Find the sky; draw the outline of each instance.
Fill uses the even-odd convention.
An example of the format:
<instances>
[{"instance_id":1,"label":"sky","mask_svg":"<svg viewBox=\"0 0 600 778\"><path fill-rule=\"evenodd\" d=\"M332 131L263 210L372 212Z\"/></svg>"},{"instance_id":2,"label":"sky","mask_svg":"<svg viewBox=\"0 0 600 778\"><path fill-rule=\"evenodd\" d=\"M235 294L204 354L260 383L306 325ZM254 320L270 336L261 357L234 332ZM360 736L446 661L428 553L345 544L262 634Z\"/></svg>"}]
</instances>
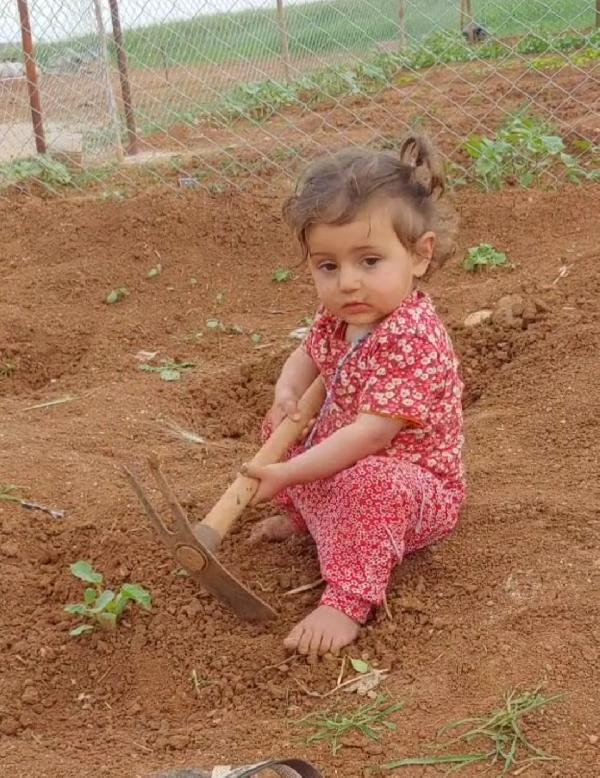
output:
<instances>
[{"instance_id":1,"label":"sky","mask_svg":"<svg viewBox=\"0 0 600 778\"><path fill-rule=\"evenodd\" d=\"M232 11L239 11L250 8L274 8L277 0L118 0L122 26L126 28L182 19L204 14ZM94 0L29 0L29 7L32 31L35 39L40 42L45 41L49 42L85 34L95 31ZM15 0L0 0L0 43L20 41L19 19ZM108 0L100 0L108 25ZM304 0L293 0L300 3Z\"/></svg>"}]
</instances>

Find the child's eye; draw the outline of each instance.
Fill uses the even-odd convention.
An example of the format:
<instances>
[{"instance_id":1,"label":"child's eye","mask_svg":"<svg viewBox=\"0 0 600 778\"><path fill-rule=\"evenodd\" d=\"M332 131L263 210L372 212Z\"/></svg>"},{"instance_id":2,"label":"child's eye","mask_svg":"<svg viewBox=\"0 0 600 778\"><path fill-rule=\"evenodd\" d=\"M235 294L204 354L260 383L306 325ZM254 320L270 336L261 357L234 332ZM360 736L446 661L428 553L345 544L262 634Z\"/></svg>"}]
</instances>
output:
<instances>
[{"instance_id":1,"label":"child's eye","mask_svg":"<svg viewBox=\"0 0 600 778\"><path fill-rule=\"evenodd\" d=\"M326 261L319 264L319 269L328 272L334 272L337 268L337 266L335 262L330 261Z\"/></svg>"},{"instance_id":2,"label":"child's eye","mask_svg":"<svg viewBox=\"0 0 600 778\"><path fill-rule=\"evenodd\" d=\"M381 257L367 257L363 259L364 264L365 264L369 267L373 267L377 265L381 260Z\"/></svg>"}]
</instances>

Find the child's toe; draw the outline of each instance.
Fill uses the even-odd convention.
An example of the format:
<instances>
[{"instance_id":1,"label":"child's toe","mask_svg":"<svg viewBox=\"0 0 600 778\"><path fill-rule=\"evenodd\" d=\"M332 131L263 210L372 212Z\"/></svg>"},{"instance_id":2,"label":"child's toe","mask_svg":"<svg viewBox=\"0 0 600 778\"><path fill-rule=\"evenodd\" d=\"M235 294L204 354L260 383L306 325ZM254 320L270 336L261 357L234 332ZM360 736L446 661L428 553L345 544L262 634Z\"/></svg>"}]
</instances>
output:
<instances>
[{"instance_id":1,"label":"child's toe","mask_svg":"<svg viewBox=\"0 0 600 778\"><path fill-rule=\"evenodd\" d=\"M285 639L284 644L285 648L291 651L300 651L300 642L303 636L305 630L302 623L296 625Z\"/></svg>"}]
</instances>

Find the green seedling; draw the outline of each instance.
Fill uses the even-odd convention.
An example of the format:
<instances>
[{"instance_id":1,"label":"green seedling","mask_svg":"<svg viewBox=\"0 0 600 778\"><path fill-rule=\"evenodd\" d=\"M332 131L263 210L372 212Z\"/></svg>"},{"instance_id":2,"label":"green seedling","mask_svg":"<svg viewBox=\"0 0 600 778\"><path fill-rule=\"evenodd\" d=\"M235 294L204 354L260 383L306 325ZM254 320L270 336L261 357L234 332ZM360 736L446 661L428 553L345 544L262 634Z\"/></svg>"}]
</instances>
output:
<instances>
[{"instance_id":1,"label":"green seedling","mask_svg":"<svg viewBox=\"0 0 600 778\"><path fill-rule=\"evenodd\" d=\"M251 342L255 345L259 345L262 341L263 337L260 333L255 332L250 335Z\"/></svg>"},{"instance_id":2,"label":"green seedling","mask_svg":"<svg viewBox=\"0 0 600 778\"><path fill-rule=\"evenodd\" d=\"M146 363L139 365L139 369L146 372L158 373L162 380L169 382L179 381L184 374L190 371L195 367L195 363L187 362L181 362L166 360L162 360L160 365L153 365Z\"/></svg>"},{"instance_id":3,"label":"green seedling","mask_svg":"<svg viewBox=\"0 0 600 778\"><path fill-rule=\"evenodd\" d=\"M206 326L210 331L217 332L223 332L223 333L227 332L227 326L219 319L210 319L206 321Z\"/></svg>"},{"instance_id":4,"label":"green seedling","mask_svg":"<svg viewBox=\"0 0 600 778\"><path fill-rule=\"evenodd\" d=\"M447 765L450 773L471 765L478 763L501 768L502 776L516 768L520 774L535 762L557 760L529 741L523 731L524 718L546 706L563 698L563 695L546 696L540 693L539 687L532 691L517 695L516 691L509 692L505 700L505 706L489 715L456 721L444 726L438 733L437 738L461 731L458 735L437 746L439 748L460 744L469 747L468 752L456 754L433 755L403 759L384 765L382 769L393 770L409 766ZM472 743L479 744L480 750L474 751L471 747Z\"/></svg>"},{"instance_id":5,"label":"green seedling","mask_svg":"<svg viewBox=\"0 0 600 778\"><path fill-rule=\"evenodd\" d=\"M284 283L290 281L292 278L292 271L280 267L273 272L272 276L272 280L277 283Z\"/></svg>"},{"instance_id":6,"label":"green seedling","mask_svg":"<svg viewBox=\"0 0 600 778\"><path fill-rule=\"evenodd\" d=\"M106 295L105 302L108 304L114 304L124 299L129 296L130 292L127 287L123 286L112 290Z\"/></svg>"},{"instance_id":7,"label":"green seedling","mask_svg":"<svg viewBox=\"0 0 600 778\"><path fill-rule=\"evenodd\" d=\"M148 271L147 276L147 278L151 279L156 278L161 275L162 271L162 267L161 263L156 263L158 264L154 266Z\"/></svg>"},{"instance_id":8,"label":"green seedling","mask_svg":"<svg viewBox=\"0 0 600 778\"><path fill-rule=\"evenodd\" d=\"M28 181L36 181L42 184L45 188L50 189L60 186L72 185L73 179L71 174L66 166L49 156L40 155L35 157L21 159L0 165L0 189L6 186L24 183Z\"/></svg>"},{"instance_id":9,"label":"green seedling","mask_svg":"<svg viewBox=\"0 0 600 778\"><path fill-rule=\"evenodd\" d=\"M20 503L24 499L20 492L24 487L19 486L11 484L0 484L0 501L15 502Z\"/></svg>"},{"instance_id":10,"label":"green seedling","mask_svg":"<svg viewBox=\"0 0 600 778\"><path fill-rule=\"evenodd\" d=\"M66 605L64 609L69 614L86 618L90 623L81 624L68 632L72 636L77 636L92 631L98 626L109 629L114 629L129 602L135 602L148 612L151 608L151 595L142 587L137 584L123 584L118 593L108 589L103 589L103 576L94 570L88 562L81 560L70 565L70 570L73 575L84 582L92 585L84 590L83 601L78 603Z\"/></svg>"},{"instance_id":11,"label":"green seedling","mask_svg":"<svg viewBox=\"0 0 600 778\"><path fill-rule=\"evenodd\" d=\"M194 689L197 696L200 697L200 693L202 689L213 685L212 682L198 675L197 670L194 668L191 673L191 678Z\"/></svg>"},{"instance_id":12,"label":"green seedling","mask_svg":"<svg viewBox=\"0 0 600 778\"><path fill-rule=\"evenodd\" d=\"M365 660L359 659L350 658L350 663L354 671L360 674L366 674L371 673L373 669L371 665L367 662Z\"/></svg>"},{"instance_id":13,"label":"green seedling","mask_svg":"<svg viewBox=\"0 0 600 778\"><path fill-rule=\"evenodd\" d=\"M372 740L379 740L383 733L396 730L396 725L390 718L404 708L402 703L389 703L386 695L379 695L376 699L352 712L346 713L330 713L329 711L313 714L298 722L312 730L305 741L309 744L316 742L329 742L334 756L344 745L343 739L353 733L357 734Z\"/></svg>"},{"instance_id":14,"label":"green seedling","mask_svg":"<svg viewBox=\"0 0 600 778\"><path fill-rule=\"evenodd\" d=\"M576 183L584 179L595 180L598 172L586 170L572 155L567 153L564 141L561 137L553 133L552 129L546 122L521 111L510 117L500 128L493 139L483 137L476 135L471 136L464 145L466 151L473 160L473 172L476 181L487 191L501 188L505 183L514 183L526 188L548 181L552 182L553 171L563 171L569 181Z\"/></svg>"},{"instance_id":15,"label":"green seedling","mask_svg":"<svg viewBox=\"0 0 600 778\"><path fill-rule=\"evenodd\" d=\"M506 265L507 261L506 255L502 252L497 251L491 244L483 243L478 246L469 248L468 253L463 262L463 268L469 272L477 272L477 271Z\"/></svg>"},{"instance_id":16,"label":"green seedling","mask_svg":"<svg viewBox=\"0 0 600 778\"><path fill-rule=\"evenodd\" d=\"M0 366L0 378L9 378L13 376L17 369L17 364L10 360L5 360Z\"/></svg>"}]
</instances>

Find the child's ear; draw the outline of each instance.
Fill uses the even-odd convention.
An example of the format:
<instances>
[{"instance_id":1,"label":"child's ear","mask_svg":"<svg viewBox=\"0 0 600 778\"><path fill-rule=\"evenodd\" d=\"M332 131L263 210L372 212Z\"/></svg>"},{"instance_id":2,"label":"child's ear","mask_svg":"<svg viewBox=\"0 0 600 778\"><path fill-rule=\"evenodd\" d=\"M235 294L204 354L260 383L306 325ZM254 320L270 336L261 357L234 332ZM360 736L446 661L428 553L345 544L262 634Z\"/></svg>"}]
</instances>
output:
<instances>
[{"instance_id":1,"label":"child's ear","mask_svg":"<svg viewBox=\"0 0 600 778\"><path fill-rule=\"evenodd\" d=\"M428 269L432 259L435 246L436 237L434 232L428 231L423 234L416 242L413 258L413 275L419 278L424 276Z\"/></svg>"}]
</instances>

